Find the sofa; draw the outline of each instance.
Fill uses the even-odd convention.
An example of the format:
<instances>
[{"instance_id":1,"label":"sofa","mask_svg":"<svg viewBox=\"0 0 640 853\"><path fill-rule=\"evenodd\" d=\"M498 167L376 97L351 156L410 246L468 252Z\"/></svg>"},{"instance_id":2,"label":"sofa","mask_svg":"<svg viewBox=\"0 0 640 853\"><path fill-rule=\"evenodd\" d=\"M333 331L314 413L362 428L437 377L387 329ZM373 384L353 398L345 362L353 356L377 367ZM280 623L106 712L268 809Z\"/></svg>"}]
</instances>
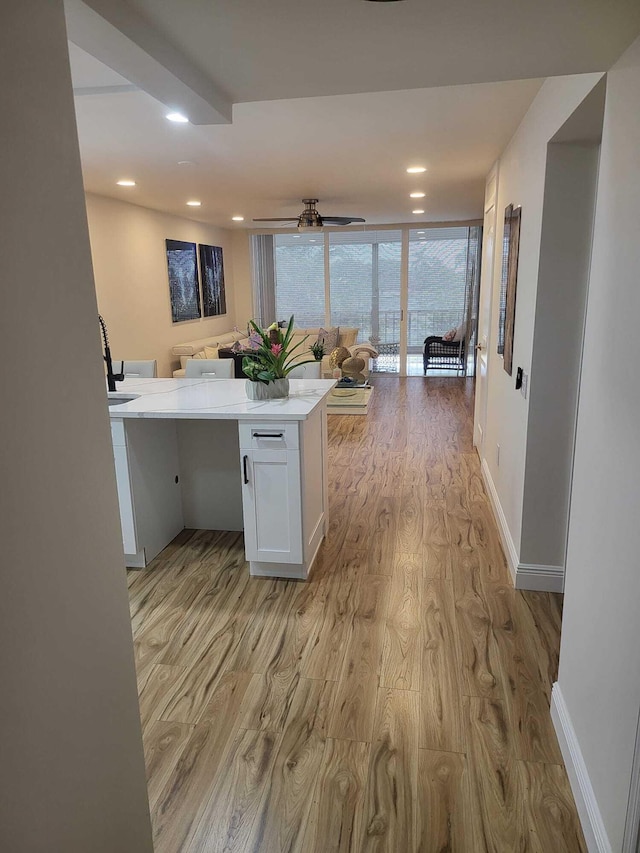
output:
<instances>
[{"instance_id":1,"label":"sofa","mask_svg":"<svg viewBox=\"0 0 640 853\"><path fill-rule=\"evenodd\" d=\"M171 351L173 359L179 359L180 367L172 371L175 378L184 377L186 363L189 358L217 358L219 348L230 348L236 341L242 346L249 344L246 332L234 330L226 333L217 334L207 338L198 339L174 345ZM369 341L357 343L359 329L355 327L339 327L338 346L344 346L351 354L360 356L365 362L364 375L369 375L370 359L376 357L377 351ZM294 328L291 346L308 337L306 346L299 347L295 354L298 361L302 361L312 357L309 347L318 337L320 329L316 328ZM322 376L329 378L333 375L329 359L330 354L328 351L322 359Z\"/></svg>"}]
</instances>

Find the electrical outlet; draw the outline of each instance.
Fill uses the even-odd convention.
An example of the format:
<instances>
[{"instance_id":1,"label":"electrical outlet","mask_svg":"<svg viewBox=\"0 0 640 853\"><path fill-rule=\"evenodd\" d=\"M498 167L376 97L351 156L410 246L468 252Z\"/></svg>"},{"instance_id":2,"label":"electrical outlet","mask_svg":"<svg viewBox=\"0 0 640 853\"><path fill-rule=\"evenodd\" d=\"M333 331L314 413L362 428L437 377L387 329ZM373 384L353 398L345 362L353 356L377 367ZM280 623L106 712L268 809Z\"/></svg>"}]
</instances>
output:
<instances>
[{"instance_id":1,"label":"electrical outlet","mask_svg":"<svg viewBox=\"0 0 640 853\"><path fill-rule=\"evenodd\" d=\"M498 468L500 464L500 445L496 443L496 464Z\"/></svg>"},{"instance_id":2,"label":"electrical outlet","mask_svg":"<svg viewBox=\"0 0 640 853\"><path fill-rule=\"evenodd\" d=\"M525 399L527 398L528 388L528 374L522 372L522 381L520 390L522 395Z\"/></svg>"}]
</instances>

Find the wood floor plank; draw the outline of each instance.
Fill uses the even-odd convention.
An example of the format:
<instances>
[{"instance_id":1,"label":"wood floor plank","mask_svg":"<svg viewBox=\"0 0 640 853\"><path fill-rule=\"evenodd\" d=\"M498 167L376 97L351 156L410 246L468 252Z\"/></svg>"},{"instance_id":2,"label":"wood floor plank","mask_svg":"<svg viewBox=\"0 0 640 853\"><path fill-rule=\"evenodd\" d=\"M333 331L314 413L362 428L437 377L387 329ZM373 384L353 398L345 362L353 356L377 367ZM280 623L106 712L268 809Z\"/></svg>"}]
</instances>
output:
<instances>
[{"instance_id":1,"label":"wood floor plank","mask_svg":"<svg viewBox=\"0 0 640 853\"><path fill-rule=\"evenodd\" d=\"M228 853L246 850L261 798L268 782L281 736L269 731L260 732L241 729L237 732L213 785L213 793L203 810L198 824L188 841L190 849L204 851L208 853Z\"/></svg>"},{"instance_id":2,"label":"wood floor plank","mask_svg":"<svg viewBox=\"0 0 640 853\"><path fill-rule=\"evenodd\" d=\"M370 533L368 545L369 563L368 574L392 576L393 571L393 561L395 550L395 543L399 511L397 499L380 494L372 512Z\"/></svg>"},{"instance_id":3,"label":"wood floor plank","mask_svg":"<svg viewBox=\"0 0 640 853\"><path fill-rule=\"evenodd\" d=\"M536 640L536 625L526 625L524 620L531 614L526 608L520 608L520 592L505 584L485 585L487 605L491 614L493 636L496 640L504 673L505 697L514 737L514 747L516 758L562 765L562 758L549 712L549 704L540 675L535 664L537 655L532 654L532 646Z\"/></svg>"},{"instance_id":4,"label":"wood floor plank","mask_svg":"<svg viewBox=\"0 0 640 853\"><path fill-rule=\"evenodd\" d=\"M171 777L180 756L193 730L193 726L186 724L156 721L147 726L144 732L144 748L149 802L150 808L154 809L165 786Z\"/></svg>"},{"instance_id":5,"label":"wood floor plank","mask_svg":"<svg viewBox=\"0 0 640 853\"><path fill-rule=\"evenodd\" d=\"M501 662L496 641L492 629L491 615L485 599L477 565L474 561L463 562L459 553L456 562L457 570L453 578L453 583L456 607L456 639L463 680L463 692L465 695L504 698L503 675Z\"/></svg>"},{"instance_id":6,"label":"wood floor plank","mask_svg":"<svg viewBox=\"0 0 640 853\"><path fill-rule=\"evenodd\" d=\"M152 817L155 853L173 853L187 849L188 840L198 826L203 811L211 795L212 788L218 769L222 763L229 745L238 729L239 710L251 676L245 673L232 673L219 683L217 692L210 699L201 722L195 726L184 748L172 774L159 797Z\"/></svg>"},{"instance_id":7,"label":"wood floor plank","mask_svg":"<svg viewBox=\"0 0 640 853\"><path fill-rule=\"evenodd\" d=\"M420 687L420 747L435 750L454 752L466 752L466 728L463 710L460 664L456 644L456 615L452 585L446 581L430 580L424 582L422 597L422 677Z\"/></svg>"},{"instance_id":8,"label":"wood floor plank","mask_svg":"<svg viewBox=\"0 0 640 853\"><path fill-rule=\"evenodd\" d=\"M398 490L399 506L397 529L397 540L399 552L418 554L422 552L424 513L424 508L426 500L422 485L414 485L410 487L404 486Z\"/></svg>"},{"instance_id":9,"label":"wood floor plank","mask_svg":"<svg viewBox=\"0 0 640 853\"><path fill-rule=\"evenodd\" d=\"M444 851L474 851L471 821L469 817L467 766L466 756L458 753L436 751L421 749L419 753L417 814L417 850L421 853L444 853Z\"/></svg>"},{"instance_id":10,"label":"wood floor plank","mask_svg":"<svg viewBox=\"0 0 640 853\"><path fill-rule=\"evenodd\" d=\"M532 844L531 849L537 853L546 853L552 849L555 853L586 853L587 849L582 831L576 814L572 796L565 771L562 766L518 761L517 765L523 798L526 826L529 831Z\"/></svg>"},{"instance_id":11,"label":"wood floor plank","mask_svg":"<svg viewBox=\"0 0 640 853\"><path fill-rule=\"evenodd\" d=\"M412 851L416 849L417 816L418 734L419 701L417 692L380 688L377 699L375 730L371 753L367 783L365 812L361 827L361 833L356 849L363 851Z\"/></svg>"},{"instance_id":12,"label":"wood floor plank","mask_svg":"<svg viewBox=\"0 0 640 853\"><path fill-rule=\"evenodd\" d=\"M370 575L360 584L357 603L353 618L353 627L338 688L335 706L329 728L329 734L332 738L371 741L374 723L375 707L384 642L385 619L387 611L390 578Z\"/></svg>"},{"instance_id":13,"label":"wood floor plank","mask_svg":"<svg viewBox=\"0 0 640 853\"><path fill-rule=\"evenodd\" d=\"M159 664L153 664L144 685L139 695L139 701L140 713L143 730L150 724L161 718L168 699L176 685L188 670L184 667L178 667Z\"/></svg>"},{"instance_id":14,"label":"wood floor plank","mask_svg":"<svg viewBox=\"0 0 640 853\"><path fill-rule=\"evenodd\" d=\"M420 690L421 643L420 639L421 621L421 609L422 561L420 555L400 553L396 555L390 587L388 610L385 629L380 685L397 689Z\"/></svg>"},{"instance_id":15,"label":"wood floor plank","mask_svg":"<svg viewBox=\"0 0 640 853\"><path fill-rule=\"evenodd\" d=\"M447 525L445 504L443 501L427 500L423 508L423 538L424 576L428 578L446 579L451 575L451 555L450 538Z\"/></svg>"},{"instance_id":16,"label":"wood floor plank","mask_svg":"<svg viewBox=\"0 0 640 853\"><path fill-rule=\"evenodd\" d=\"M304 838L307 820L313 801L315 786L322 763L326 743L328 719L334 702L335 683L306 679L300 679L289 717L257 815L254 822L250 838L244 849L254 851L304 851Z\"/></svg>"},{"instance_id":17,"label":"wood floor plank","mask_svg":"<svg viewBox=\"0 0 640 853\"><path fill-rule=\"evenodd\" d=\"M339 679L352 629L352 617L357 605L360 580L367 571L368 563L368 553L347 548L341 558L336 564L332 573L323 583L322 592L324 599L321 615L308 643L306 654L301 662L300 672L303 677L335 681Z\"/></svg>"},{"instance_id":18,"label":"wood floor plank","mask_svg":"<svg viewBox=\"0 0 640 853\"><path fill-rule=\"evenodd\" d=\"M315 788L315 795L307 825L302 849L307 853L347 853L355 849L355 843L360 836L370 752L370 744L351 741L327 739L322 764Z\"/></svg>"},{"instance_id":19,"label":"wood floor plank","mask_svg":"<svg viewBox=\"0 0 640 853\"><path fill-rule=\"evenodd\" d=\"M522 841L526 838L520 788L512 742L512 733L509 728L507 711L502 700L473 697L466 697L465 702L468 731L469 783L471 811L474 817L474 850L485 850L496 853L508 850L527 850Z\"/></svg>"}]
</instances>

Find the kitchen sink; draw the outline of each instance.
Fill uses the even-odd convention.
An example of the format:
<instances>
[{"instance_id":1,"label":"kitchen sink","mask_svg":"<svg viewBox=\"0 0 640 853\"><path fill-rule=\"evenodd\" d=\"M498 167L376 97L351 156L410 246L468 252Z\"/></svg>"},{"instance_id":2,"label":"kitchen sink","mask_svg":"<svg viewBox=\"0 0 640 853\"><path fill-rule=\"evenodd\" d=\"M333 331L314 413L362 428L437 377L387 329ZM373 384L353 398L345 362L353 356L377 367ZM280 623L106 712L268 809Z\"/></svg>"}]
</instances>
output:
<instances>
[{"instance_id":1,"label":"kitchen sink","mask_svg":"<svg viewBox=\"0 0 640 853\"><path fill-rule=\"evenodd\" d=\"M139 395L134 395L122 393L114 392L108 392L108 404L110 407L119 405L130 402L138 398Z\"/></svg>"}]
</instances>

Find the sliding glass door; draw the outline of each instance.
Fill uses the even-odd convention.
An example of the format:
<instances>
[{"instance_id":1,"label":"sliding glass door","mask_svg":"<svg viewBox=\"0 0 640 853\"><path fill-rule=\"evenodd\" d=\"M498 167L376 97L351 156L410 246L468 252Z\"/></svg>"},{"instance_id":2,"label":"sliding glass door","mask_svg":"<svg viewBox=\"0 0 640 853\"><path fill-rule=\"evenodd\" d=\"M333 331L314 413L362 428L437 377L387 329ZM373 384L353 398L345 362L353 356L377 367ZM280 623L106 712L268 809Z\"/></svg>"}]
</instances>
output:
<instances>
[{"instance_id":1,"label":"sliding glass door","mask_svg":"<svg viewBox=\"0 0 640 853\"><path fill-rule=\"evenodd\" d=\"M336 326L358 326L360 340L370 340L381 354L374 364L375 371L399 373L400 366L401 322L401 232L393 230L376 231L330 232L328 236L329 256L329 282L330 324Z\"/></svg>"},{"instance_id":2,"label":"sliding glass door","mask_svg":"<svg viewBox=\"0 0 640 853\"><path fill-rule=\"evenodd\" d=\"M434 358L428 374L454 370L457 375L468 375L473 372L481 226L459 226L365 230L334 230L252 236L255 313L263 323L286 319L293 313L297 327L352 326L359 328L358 341L370 340L379 351L379 357L373 361L372 371L404 375L423 375L423 347L426 338L439 338L447 332L455 333L454 347L445 348L451 359Z\"/></svg>"}]
</instances>

